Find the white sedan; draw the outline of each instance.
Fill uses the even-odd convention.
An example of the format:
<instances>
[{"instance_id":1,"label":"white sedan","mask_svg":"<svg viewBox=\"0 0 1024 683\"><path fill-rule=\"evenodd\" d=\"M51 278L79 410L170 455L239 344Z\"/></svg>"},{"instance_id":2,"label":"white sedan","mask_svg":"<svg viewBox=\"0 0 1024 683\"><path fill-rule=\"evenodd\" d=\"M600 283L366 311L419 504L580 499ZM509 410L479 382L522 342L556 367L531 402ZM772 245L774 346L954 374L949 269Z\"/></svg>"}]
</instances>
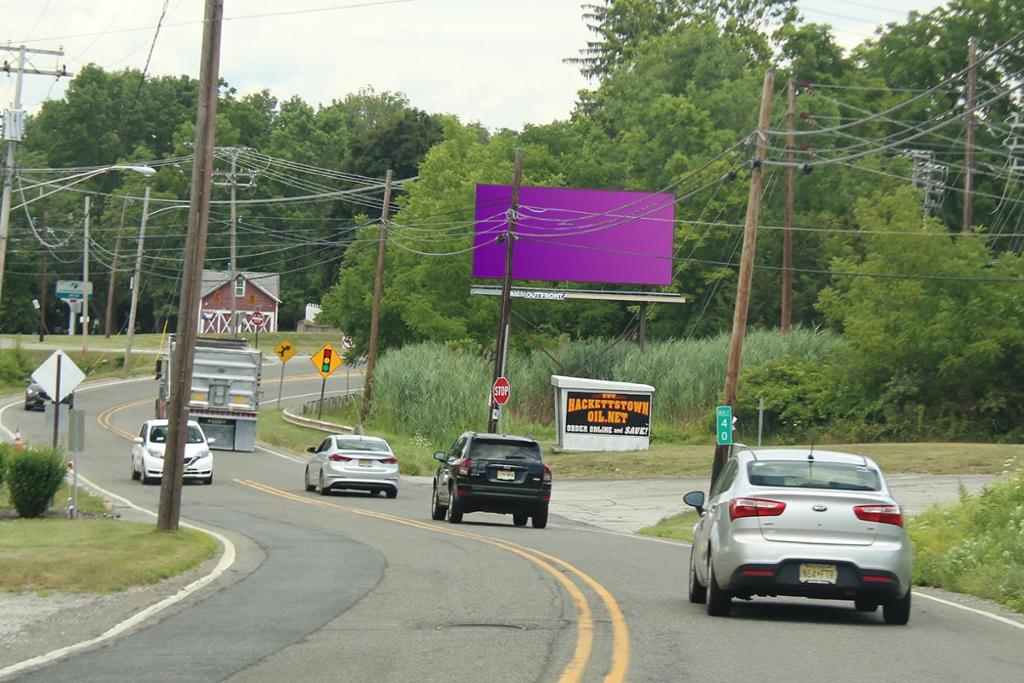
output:
<instances>
[{"instance_id":1,"label":"white sedan","mask_svg":"<svg viewBox=\"0 0 1024 683\"><path fill-rule=\"evenodd\" d=\"M323 495L328 495L331 490L350 489L368 491L372 494L386 493L388 498L397 498L399 481L398 460L391 448L384 439L369 436L345 434L329 436L317 447L308 447L307 452L314 453L305 471L305 487L307 491L317 490Z\"/></svg>"},{"instance_id":2,"label":"white sedan","mask_svg":"<svg viewBox=\"0 0 1024 683\"><path fill-rule=\"evenodd\" d=\"M133 480L140 480L144 484L156 483L162 477L166 444L168 437L168 419L152 419L144 423L138 436L134 438L130 456L131 462L131 476ZM208 485L213 483L213 456L208 446L214 442L213 438L207 439L199 424L190 420L187 425L184 459L183 480L197 480Z\"/></svg>"}]
</instances>

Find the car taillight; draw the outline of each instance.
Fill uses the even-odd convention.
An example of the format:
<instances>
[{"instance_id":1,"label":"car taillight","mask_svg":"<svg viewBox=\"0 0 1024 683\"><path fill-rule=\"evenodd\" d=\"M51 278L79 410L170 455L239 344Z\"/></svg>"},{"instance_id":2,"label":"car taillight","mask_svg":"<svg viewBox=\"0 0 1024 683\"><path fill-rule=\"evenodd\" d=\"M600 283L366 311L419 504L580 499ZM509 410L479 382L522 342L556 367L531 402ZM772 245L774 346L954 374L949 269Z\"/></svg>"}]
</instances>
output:
<instances>
[{"instance_id":1,"label":"car taillight","mask_svg":"<svg viewBox=\"0 0 1024 683\"><path fill-rule=\"evenodd\" d=\"M337 454L329 455L329 461L340 462L348 462L353 459L350 457Z\"/></svg>"},{"instance_id":2,"label":"car taillight","mask_svg":"<svg viewBox=\"0 0 1024 683\"><path fill-rule=\"evenodd\" d=\"M735 498L730 501L729 506L729 512L730 520L748 517L769 517L781 515L787 506L785 502L756 498Z\"/></svg>"},{"instance_id":3,"label":"car taillight","mask_svg":"<svg viewBox=\"0 0 1024 683\"><path fill-rule=\"evenodd\" d=\"M457 470L458 474L464 476L469 474L470 464L470 458L464 458L457 463L456 462Z\"/></svg>"},{"instance_id":4,"label":"car taillight","mask_svg":"<svg viewBox=\"0 0 1024 683\"><path fill-rule=\"evenodd\" d=\"M894 525L902 527L903 523L902 512L898 505L877 504L875 505L858 505L853 508L856 517L864 521Z\"/></svg>"},{"instance_id":5,"label":"car taillight","mask_svg":"<svg viewBox=\"0 0 1024 683\"><path fill-rule=\"evenodd\" d=\"M552 483L552 472L549 466L545 465L543 467L543 483Z\"/></svg>"},{"instance_id":6,"label":"car taillight","mask_svg":"<svg viewBox=\"0 0 1024 683\"><path fill-rule=\"evenodd\" d=\"M397 457L388 457L380 459L380 462L384 464L394 464L398 462L398 461Z\"/></svg>"}]
</instances>

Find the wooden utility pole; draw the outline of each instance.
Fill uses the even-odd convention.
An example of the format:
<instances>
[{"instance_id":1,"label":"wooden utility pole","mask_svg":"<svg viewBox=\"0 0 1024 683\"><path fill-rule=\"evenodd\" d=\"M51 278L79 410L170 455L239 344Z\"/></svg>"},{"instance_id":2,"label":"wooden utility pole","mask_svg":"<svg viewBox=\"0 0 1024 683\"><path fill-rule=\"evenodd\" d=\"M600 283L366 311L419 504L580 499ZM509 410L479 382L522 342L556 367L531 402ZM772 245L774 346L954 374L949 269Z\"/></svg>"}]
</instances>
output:
<instances>
[{"instance_id":1,"label":"wooden utility pole","mask_svg":"<svg viewBox=\"0 0 1024 683\"><path fill-rule=\"evenodd\" d=\"M116 281L117 266L122 237L126 218L126 212L129 200L125 199L123 202L118 229L116 236L108 284L108 292L106 304L105 321L104 333L106 338L110 338L112 331L112 326Z\"/></svg>"},{"instance_id":2,"label":"wooden utility pole","mask_svg":"<svg viewBox=\"0 0 1024 683\"><path fill-rule=\"evenodd\" d=\"M39 69L27 63L27 55L51 56L60 57L64 55L63 50L30 49L23 45L17 47L6 45L0 47L0 51L15 52L19 54L17 66L4 62L3 72L16 74L13 106L6 118L4 133L4 139L7 143L6 162L4 168L2 198L0 202L0 300L2 300L3 282L5 270L11 202L11 195L15 169L16 147L22 136L24 117L24 113L21 108L23 75L50 75L58 78L69 75L65 68L51 70Z\"/></svg>"},{"instance_id":3,"label":"wooden utility pole","mask_svg":"<svg viewBox=\"0 0 1024 683\"><path fill-rule=\"evenodd\" d=\"M764 77L756 144L755 157L752 164L751 183L745 220L743 244L738 278L738 282L723 401L723 405L735 406L743 342L745 337L752 277L756 248L756 241L760 202L763 191L763 164L767 149L767 130L770 122L771 104L773 92L773 72L767 71ZM711 479L713 483L727 460L730 446L716 446Z\"/></svg>"},{"instance_id":4,"label":"wooden utility pole","mask_svg":"<svg viewBox=\"0 0 1024 683\"><path fill-rule=\"evenodd\" d=\"M969 52L968 57L969 63L967 84L966 107L966 135L963 212L962 231L966 233L971 231L973 219L973 188L975 132L975 112L977 57L978 39L972 36L969 41Z\"/></svg>"},{"instance_id":5,"label":"wooden utility pole","mask_svg":"<svg viewBox=\"0 0 1024 683\"><path fill-rule=\"evenodd\" d=\"M492 384L505 372L511 309L511 286L516 224L518 216L519 195L521 182L523 150L517 147L515 154L512 193L509 211L507 215L506 254L501 300L501 312L495 350L495 365ZM499 415L503 408L495 401L493 394L490 399L489 410L488 433L496 433Z\"/></svg>"},{"instance_id":6,"label":"wooden utility pole","mask_svg":"<svg viewBox=\"0 0 1024 683\"><path fill-rule=\"evenodd\" d=\"M184 268L174 353L171 367L170 392L168 407L168 438L165 452L157 526L159 531L175 531L179 527L184 450L187 438L187 423L200 299L201 281L207 238L212 175L214 134L219 81L219 65L223 0L206 0L205 10L191 190Z\"/></svg>"},{"instance_id":7,"label":"wooden utility pole","mask_svg":"<svg viewBox=\"0 0 1024 683\"><path fill-rule=\"evenodd\" d=\"M780 327L783 334L788 333L791 327L793 270L792 272L794 189L794 155L795 137L794 133L795 121L795 85L791 79L787 86L787 113L786 117L787 135L786 145L787 151L786 187L782 285L781 314Z\"/></svg>"},{"instance_id":8,"label":"wooden utility pole","mask_svg":"<svg viewBox=\"0 0 1024 683\"><path fill-rule=\"evenodd\" d=\"M639 306L639 318L637 338L638 344L640 351L644 351L646 343L646 333L648 310L648 302L641 302Z\"/></svg>"},{"instance_id":9,"label":"wooden utility pole","mask_svg":"<svg viewBox=\"0 0 1024 683\"><path fill-rule=\"evenodd\" d=\"M89 273L90 235L90 196L84 197L84 226L83 249L83 285L86 289L82 303L82 352L86 353L88 349L88 339L90 323L90 306L91 300Z\"/></svg>"},{"instance_id":10,"label":"wooden utility pole","mask_svg":"<svg viewBox=\"0 0 1024 683\"><path fill-rule=\"evenodd\" d=\"M48 275L47 271L48 267L48 258L49 248L45 241L42 245L44 250L43 257L39 317L39 341L44 343L46 330L45 316L47 301ZM48 211L44 211L43 228L43 235L47 234L48 218Z\"/></svg>"},{"instance_id":11,"label":"wooden utility pole","mask_svg":"<svg viewBox=\"0 0 1024 683\"><path fill-rule=\"evenodd\" d=\"M379 322L383 283L383 272L385 257L390 205L392 178L392 172L389 168L386 174L382 209L379 232L379 240L371 315L371 324L369 346L364 382L363 402L360 411L360 422L365 421L369 413L372 397L372 383L378 352Z\"/></svg>"}]
</instances>

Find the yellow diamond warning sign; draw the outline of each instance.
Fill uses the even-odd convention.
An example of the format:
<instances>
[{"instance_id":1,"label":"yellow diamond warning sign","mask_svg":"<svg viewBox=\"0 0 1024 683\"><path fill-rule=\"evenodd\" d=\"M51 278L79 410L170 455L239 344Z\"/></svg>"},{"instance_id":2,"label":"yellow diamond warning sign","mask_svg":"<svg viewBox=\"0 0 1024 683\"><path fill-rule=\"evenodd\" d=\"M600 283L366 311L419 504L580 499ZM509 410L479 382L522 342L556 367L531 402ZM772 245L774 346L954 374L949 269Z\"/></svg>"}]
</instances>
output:
<instances>
[{"instance_id":1,"label":"yellow diamond warning sign","mask_svg":"<svg viewBox=\"0 0 1024 683\"><path fill-rule=\"evenodd\" d=\"M326 378L342 365L343 361L340 354L337 353L329 343L318 351L311 357L311 361L323 378Z\"/></svg>"},{"instance_id":2,"label":"yellow diamond warning sign","mask_svg":"<svg viewBox=\"0 0 1024 683\"><path fill-rule=\"evenodd\" d=\"M277 345L274 350L279 359L284 363L291 359L298 352L289 340L286 340Z\"/></svg>"}]
</instances>

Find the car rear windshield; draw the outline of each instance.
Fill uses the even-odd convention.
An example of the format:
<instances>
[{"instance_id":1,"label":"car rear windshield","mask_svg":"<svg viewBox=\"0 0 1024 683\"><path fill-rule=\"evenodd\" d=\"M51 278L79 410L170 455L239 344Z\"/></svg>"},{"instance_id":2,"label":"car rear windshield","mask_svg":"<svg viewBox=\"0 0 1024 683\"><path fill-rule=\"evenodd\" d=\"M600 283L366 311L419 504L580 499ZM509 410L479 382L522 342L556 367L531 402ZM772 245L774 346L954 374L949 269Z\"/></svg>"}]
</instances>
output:
<instances>
[{"instance_id":1,"label":"car rear windshield","mask_svg":"<svg viewBox=\"0 0 1024 683\"><path fill-rule=\"evenodd\" d=\"M167 426L154 426L151 431L150 438L150 443L166 443L167 439ZM195 444L206 443L201 431L197 427L189 426L187 433L187 443Z\"/></svg>"},{"instance_id":2,"label":"car rear windshield","mask_svg":"<svg viewBox=\"0 0 1024 683\"><path fill-rule=\"evenodd\" d=\"M351 450L390 453L391 449L385 441L377 439L351 439L337 438L336 442L338 450Z\"/></svg>"},{"instance_id":3,"label":"car rear windshield","mask_svg":"<svg viewBox=\"0 0 1024 683\"><path fill-rule=\"evenodd\" d=\"M500 440L476 439L472 443L469 454L470 459L493 460L500 460L513 459L538 461L542 459L540 448L537 442Z\"/></svg>"},{"instance_id":4,"label":"car rear windshield","mask_svg":"<svg viewBox=\"0 0 1024 683\"><path fill-rule=\"evenodd\" d=\"M792 487L862 491L878 491L882 488L879 472L870 466L852 463L823 462L812 460L772 460L770 461L753 461L748 464L747 473L750 484L755 486Z\"/></svg>"}]
</instances>

